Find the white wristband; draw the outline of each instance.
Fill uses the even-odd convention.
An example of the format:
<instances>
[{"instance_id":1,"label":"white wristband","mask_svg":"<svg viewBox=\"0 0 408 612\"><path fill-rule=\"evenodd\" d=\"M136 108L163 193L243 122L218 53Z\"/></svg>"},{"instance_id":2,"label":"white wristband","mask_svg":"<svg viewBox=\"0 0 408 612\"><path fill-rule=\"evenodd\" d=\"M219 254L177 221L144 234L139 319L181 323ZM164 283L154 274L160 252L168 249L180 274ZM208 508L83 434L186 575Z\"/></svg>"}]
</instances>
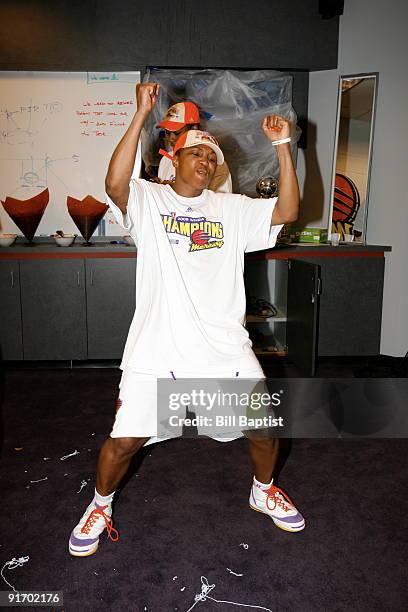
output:
<instances>
[{"instance_id":1,"label":"white wristband","mask_svg":"<svg viewBox=\"0 0 408 612\"><path fill-rule=\"evenodd\" d=\"M282 144L291 142L291 138L289 137L275 141L271 141L272 145L272 146L276 146Z\"/></svg>"}]
</instances>

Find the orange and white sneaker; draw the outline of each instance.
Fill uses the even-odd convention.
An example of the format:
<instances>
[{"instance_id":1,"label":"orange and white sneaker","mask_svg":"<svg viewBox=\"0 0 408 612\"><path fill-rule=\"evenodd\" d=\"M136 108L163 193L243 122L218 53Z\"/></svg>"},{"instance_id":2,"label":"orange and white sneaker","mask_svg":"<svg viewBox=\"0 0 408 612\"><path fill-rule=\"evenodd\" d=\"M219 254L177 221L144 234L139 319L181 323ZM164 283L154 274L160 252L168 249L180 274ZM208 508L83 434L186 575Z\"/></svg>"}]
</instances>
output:
<instances>
[{"instance_id":1,"label":"orange and white sneaker","mask_svg":"<svg viewBox=\"0 0 408 612\"><path fill-rule=\"evenodd\" d=\"M287 531L294 532L303 530L305 526L305 520L288 496L279 488L274 485L272 480L270 484L264 485L260 483L254 478L249 500L249 504L252 509L266 514L270 516L277 527Z\"/></svg>"},{"instance_id":2,"label":"orange and white sneaker","mask_svg":"<svg viewBox=\"0 0 408 612\"><path fill-rule=\"evenodd\" d=\"M93 500L79 522L72 532L69 541L69 551L72 556L88 556L96 552L99 542L99 537L104 530L107 529L109 540L116 542L119 538L119 532L113 527L111 515L112 513L112 508L111 504L100 506Z\"/></svg>"}]
</instances>

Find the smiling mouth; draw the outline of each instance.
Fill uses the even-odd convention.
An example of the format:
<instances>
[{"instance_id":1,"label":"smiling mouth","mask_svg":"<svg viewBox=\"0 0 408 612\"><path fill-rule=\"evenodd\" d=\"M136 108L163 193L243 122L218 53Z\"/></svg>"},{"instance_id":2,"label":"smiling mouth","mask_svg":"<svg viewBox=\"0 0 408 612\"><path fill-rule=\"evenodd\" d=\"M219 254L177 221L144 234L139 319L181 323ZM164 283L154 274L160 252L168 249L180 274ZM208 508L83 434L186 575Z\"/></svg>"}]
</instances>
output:
<instances>
[{"instance_id":1,"label":"smiling mouth","mask_svg":"<svg viewBox=\"0 0 408 612\"><path fill-rule=\"evenodd\" d=\"M204 176L208 176L208 171L203 169L199 169L195 172L197 172L197 174Z\"/></svg>"}]
</instances>

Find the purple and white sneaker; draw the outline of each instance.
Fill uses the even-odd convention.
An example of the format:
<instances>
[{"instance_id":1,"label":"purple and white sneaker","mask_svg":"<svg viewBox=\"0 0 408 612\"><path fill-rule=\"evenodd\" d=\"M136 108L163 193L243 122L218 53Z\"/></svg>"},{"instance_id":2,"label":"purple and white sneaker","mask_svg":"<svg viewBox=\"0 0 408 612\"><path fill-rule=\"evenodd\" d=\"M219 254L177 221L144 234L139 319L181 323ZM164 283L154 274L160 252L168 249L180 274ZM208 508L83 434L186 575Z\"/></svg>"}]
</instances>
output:
<instances>
[{"instance_id":1,"label":"purple and white sneaker","mask_svg":"<svg viewBox=\"0 0 408 612\"><path fill-rule=\"evenodd\" d=\"M79 522L72 532L69 541L69 551L72 556L88 556L96 552L99 542L99 536L106 528L108 532L108 538L115 543L119 538L119 533L113 526L111 517L112 511L111 504L103 506L98 506L93 500Z\"/></svg>"},{"instance_id":2,"label":"purple and white sneaker","mask_svg":"<svg viewBox=\"0 0 408 612\"><path fill-rule=\"evenodd\" d=\"M305 520L288 496L279 488L272 484L263 487L257 483L254 478L254 482L251 490L249 502L251 509L264 513L270 516L276 526L286 531L295 532L303 530L305 526Z\"/></svg>"}]
</instances>

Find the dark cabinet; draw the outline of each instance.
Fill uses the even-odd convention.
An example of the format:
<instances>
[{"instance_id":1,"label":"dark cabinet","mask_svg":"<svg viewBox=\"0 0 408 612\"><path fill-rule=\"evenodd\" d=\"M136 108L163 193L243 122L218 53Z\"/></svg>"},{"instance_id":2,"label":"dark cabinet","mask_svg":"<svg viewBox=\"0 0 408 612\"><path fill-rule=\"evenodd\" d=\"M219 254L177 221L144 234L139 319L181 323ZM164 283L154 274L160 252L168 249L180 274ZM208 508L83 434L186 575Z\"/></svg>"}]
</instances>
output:
<instances>
[{"instance_id":1,"label":"dark cabinet","mask_svg":"<svg viewBox=\"0 0 408 612\"><path fill-rule=\"evenodd\" d=\"M272 301L277 309L277 317L248 317L246 322L257 326L256 338L263 335L263 346L255 346L256 352L261 356L286 353L290 359L305 376L314 376L319 357L371 356L380 354L381 327L385 262L384 251L389 251L390 247L365 246L313 247L305 245L275 249L265 256L254 254L246 260L247 293Z\"/></svg>"},{"instance_id":2,"label":"dark cabinet","mask_svg":"<svg viewBox=\"0 0 408 612\"><path fill-rule=\"evenodd\" d=\"M80 259L49 259L47 260L24 260L20 262L20 274L21 296L24 348L24 360L63 360L86 359L87 355L86 320L86 302L84 261Z\"/></svg>"},{"instance_id":3,"label":"dark cabinet","mask_svg":"<svg viewBox=\"0 0 408 612\"><path fill-rule=\"evenodd\" d=\"M0 359L9 360L23 360L22 322L21 317L20 285L19 272L19 261L0 261L0 268Z\"/></svg>"},{"instance_id":4,"label":"dark cabinet","mask_svg":"<svg viewBox=\"0 0 408 612\"><path fill-rule=\"evenodd\" d=\"M306 376L314 376L316 371L318 330L319 330L319 316L320 278L321 271L320 266L315 264L294 259L288 261L287 311L286 337L288 356L302 371Z\"/></svg>"},{"instance_id":5,"label":"dark cabinet","mask_svg":"<svg viewBox=\"0 0 408 612\"><path fill-rule=\"evenodd\" d=\"M293 259L288 261L288 281L287 328L286 333L288 356L306 375L314 375L317 357L358 356L379 355L380 347L384 268L384 258L374 257L315 257L298 260Z\"/></svg>"},{"instance_id":6,"label":"dark cabinet","mask_svg":"<svg viewBox=\"0 0 408 612\"><path fill-rule=\"evenodd\" d=\"M70 248L66 252L45 244L29 257L24 247L0 258L0 357L6 360L76 360L121 359L135 308L136 260L134 251L122 246L103 246L77 253ZM292 246L251 254L245 259L247 295L267 299L277 306L277 317L249 315L247 320L255 351L260 357L287 354L305 375L314 375L318 357L379 355L380 347L384 270L384 254L390 247L364 246L333 247L321 246L317 248Z\"/></svg>"},{"instance_id":7,"label":"dark cabinet","mask_svg":"<svg viewBox=\"0 0 408 612\"><path fill-rule=\"evenodd\" d=\"M60 360L115 359L121 358L135 307L136 258L54 259L0 261L0 286L1 290L0 319L1 358L7 360Z\"/></svg>"},{"instance_id":8,"label":"dark cabinet","mask_svg":"<svg viewBox=\"0 0 408 612\"><path fill-rule=\"evenodd\" d=\"M374 257L330 257L304 260L319 265L321 276L321 289L319 323L318 355L322 357L329 356L366 356L379 354L380 350L384 269L385 262L384 258Z\"/></svg>"},{"instance_id":9,"label":"dark cabinet","mask_svg":"<svg viewBox=\"0 0 408 612\"><path fill-rule=\"evenodd\" d=\"M87 296L88 359L117 359L122 357L124 346L135 309L135 291L136 259L86 259Z\"/></svg>"}]
</instances>

